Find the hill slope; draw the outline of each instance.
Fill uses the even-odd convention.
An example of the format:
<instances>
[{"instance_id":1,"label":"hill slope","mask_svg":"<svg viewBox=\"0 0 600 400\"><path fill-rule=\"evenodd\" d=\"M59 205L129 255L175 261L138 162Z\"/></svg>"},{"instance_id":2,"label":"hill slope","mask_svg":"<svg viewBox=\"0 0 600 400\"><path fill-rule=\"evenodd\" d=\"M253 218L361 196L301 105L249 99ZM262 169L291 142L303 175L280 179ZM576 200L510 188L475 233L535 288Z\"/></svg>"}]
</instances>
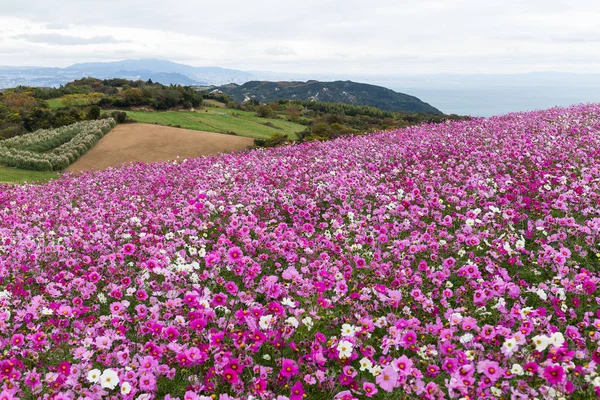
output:
<instances>
[{"instance_id":1,"label":"hill slope","mask_svg":"<svg viewBox=\"0 0 600 400\"><path fill-rule=\"evenodd\" d=\"M118 392L147 393L149 398L210 398L205 394L236 393L226 399L306 399L372 398L377 400L433 398L514 398L554 398L597 399L598 357L598 300L600 293L600 166L600 104L380 132L369 135L191 159L186 162L143 164L61 177L46 184L0 188L0 333L3 359L0 363L4 391L0 398L40 398L51 390L72 394L69 398L105 399ZM41 387L41 376L58 388L32 389L32 380Z\"/></svg>"},{"instance_id":2,"label":"hill slope","mask_svg":"<svg viewBox=\"0 0 600 400\"><path fill-rule=\"evenodd\" d=\"M379 86L349 81L322 82L312 80L305 82L285 82L251 81L242 85L228 84L217 88L237 101L242 101L250 99L255 99L264 103L274 102L280 99L287 99L310 100L370 106L389 111L417 112L437 114L442 114L441 111L415 97Z\"/></svg>"}]
</instances>

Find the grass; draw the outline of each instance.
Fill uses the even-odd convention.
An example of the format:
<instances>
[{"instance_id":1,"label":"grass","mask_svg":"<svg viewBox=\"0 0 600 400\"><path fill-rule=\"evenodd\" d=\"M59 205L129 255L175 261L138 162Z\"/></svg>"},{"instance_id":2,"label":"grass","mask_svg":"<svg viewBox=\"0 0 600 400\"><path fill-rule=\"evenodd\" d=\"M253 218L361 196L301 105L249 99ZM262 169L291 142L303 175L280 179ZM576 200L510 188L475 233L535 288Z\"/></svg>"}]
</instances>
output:
<instances>
[{"instance_id":1,"label":"grass","mask_svg":"<svg viewBox=\"0 0 600 400\"><path fill-rule=\"evenodd\" d=\"M52 99L46 100L46 101L50 109L56 109L65 107L65 105L60 98L54 98L56 99Z\"/></svg>"},{"instance_id":2,"label":"grass","mask_svg":"<svg viewBox=\"0 0 600 400\"><path fill-rule=\"evenodd\" d=\"M268 138L277 133L287 135L291 139L297 139L297 133L304 130L305 126L292 122L280 119L259 118L254 112L250 112L214 107L207 107L195 112L181 111L149 112L143 111L127 111L128 116L140 123L154 123L162 125L179 126L183 128L221 133L234 133L240 136L255 138Z\"/></svg>"},{"instance_id":3,"label":"grass","mask_svg":"<svg viewBox=\"0 0 600 400\"><path fill-rule=\"evenodd\" d=\"M227 107L226 106L225 104L215 100L211 99L203 99L203 104L210 107L223 108Z\"/></svg>"},{"instance_id":4,"label":"grass","mask_svg":"<svg viewBox=\"0 0 600 400\"><path fill-rule=\"evenodd\" d=\"M28 183L45 181L56 178L58 176L56 172L51 172L33 171L20 169L9 167L0 166L0 183L5 183L16 184L28 182Z\"/></svg>"}]
</instances>

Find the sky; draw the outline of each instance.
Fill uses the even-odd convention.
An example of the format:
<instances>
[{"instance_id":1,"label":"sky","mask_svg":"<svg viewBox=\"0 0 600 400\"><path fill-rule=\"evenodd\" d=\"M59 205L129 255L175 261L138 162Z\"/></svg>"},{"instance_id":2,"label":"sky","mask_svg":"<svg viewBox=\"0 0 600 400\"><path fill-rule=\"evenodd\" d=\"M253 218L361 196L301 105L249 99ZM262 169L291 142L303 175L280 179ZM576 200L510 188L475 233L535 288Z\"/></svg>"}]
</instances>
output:
<instances>
[{"instance_id":1,"label":"sky","mask_svg":"<svg viewBox=\"0 0 600 400\"><path fill-rule=\"evenodd\" d=\"M240 1L170 0L2 0L0 19L0 65L64 67L78 62L149 58L159 58L196 66L217 66L252 71L273 71L291 73L378 74L503 74L539 71L582 72L600 72L600 3L596 0L528 0L524 1L454 0L374 0L280 0Z\"/></svg>"}]
</instances>

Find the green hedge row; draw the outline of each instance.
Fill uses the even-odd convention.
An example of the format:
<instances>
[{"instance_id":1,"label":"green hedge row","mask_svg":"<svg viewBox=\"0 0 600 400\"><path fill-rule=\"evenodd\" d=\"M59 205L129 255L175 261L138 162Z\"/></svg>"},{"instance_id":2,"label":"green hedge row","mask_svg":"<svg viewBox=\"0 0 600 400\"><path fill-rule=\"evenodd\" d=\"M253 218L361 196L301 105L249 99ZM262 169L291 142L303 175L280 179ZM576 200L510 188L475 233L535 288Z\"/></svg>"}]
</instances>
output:
<instances>
[{"instance_id":1,"label":"green hedge row","mask_svg":"<svg viewBox=\"0 0 600 400\"><path fill-rule=\"evenodd\" d=\"M72 163L97 143L100 139L117 124L113 118L99 120L85 121L52 130L42 130L18 137L13 138L0 142L0 164L25 169L44 171L57 171L62 170Z\"/></svg>"}]
</instances>

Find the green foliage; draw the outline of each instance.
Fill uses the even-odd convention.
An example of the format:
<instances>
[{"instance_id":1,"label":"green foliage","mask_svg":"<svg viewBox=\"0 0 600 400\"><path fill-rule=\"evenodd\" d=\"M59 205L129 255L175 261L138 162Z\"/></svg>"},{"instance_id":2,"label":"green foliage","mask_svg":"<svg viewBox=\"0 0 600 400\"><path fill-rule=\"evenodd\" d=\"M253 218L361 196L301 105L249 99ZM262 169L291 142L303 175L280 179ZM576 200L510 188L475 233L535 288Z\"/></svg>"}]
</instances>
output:
<instances>
[{"instance_id":1,"label":"green foliage","mask_svg":"<svg viewBox=\"0 0 600 400\"><path fill-rule=\"evenodd\" d=\"M279 102L286 99L293 99L307 101L327 102L331 104L363 105L377 108L381 110L413 112L435 114L442 114L439 110L415 97L379 86L348 81L322 82L312 80L307 82L281 82L253 81L247 82L242 85L230 84L218 87L218 90L241 102L248 98L257 99L263 103ZM337 111L323 111L327 113L336 113Z\"/></svg>"},{"instance_id":2,"label":"green foliage","mask_svg":"<svg viewBox=\"0 0 600 400\"><path fill-rule=\"evenodd\" d=\"M304 123L308 127L299 136L300 140L326 140L349 134L357 134L382 130L400 128L422 123L438 123L448 120L466 119L467 118L453 115L395 112L385 111L373 107L349 105L347 104L283 99L278 101L280 107L284 109L289 119Z\"/></svg>"},{"instance_id":3,"label":"green foliage","mask_svg":"<svg viewBox=\"0 0 600 400\"><path fill-rule=\"evenodd\" d=\"M48 95L48 90L40 90L20 87L0 94L0 139L9 138L42 129L55 128L86 120L98 118L97 106L92 105L82 106L67 106L71 104L89 104L99 101L101 94L94 93L90 94L72 94L63 96L60 100L55 100L50 108L48 102L34 97L36 93L44 96ZM57 93L53 91L49 93Z\"/></svg>"},{"instance_id":4,"label":"green foliage","mask_svg":"<svg viewBox=\"0 0 600 400\"><path fill-rule=\"evenodd\" d=\"M162 110L199 107L202 103L202 96L194 88L173 85L167 86L158 83L117 79L101 80L93 78L83 78L69 83L59 88L39 88L19 87L0 93L0 139L13 137L40 129L56 128L86 120L99 119L101 108L116 108L147 107ZM121 122L125 121L121 114L114 117Z\"/></svg>"},{"instance_id":5,"label":"green foliage","mask_svg":"<svg viewBox=\"0 0 600 400\"><path fill-rule=\"evenodd\" d=\"M255 138L254 141L254 145L258 147L274 147L283 144L288 143L289 141L288 135L284 135L279 133L275 133L271 137L267 139Z\"/></svg>"},{"instance_id":6,"label":"green foliage","mask_svg":"<svg viewBox=\"0 0 600 400\"><path fill-rule=\"evenodd\" d=\"M256 108L257 117L258 116L262 118L272 118L275 114L273 110L270 106L266 105L261 105Z\"/></svg>"},{"instance_id":7,"label":"green foliage","mask_svg":"<svg viewBox=\"0 0 600 400\"><path fill-rule=\"evenodd\" d=\"M112 119L113 117L117 124L125 123L127 120L127 113L122 111L115 111L111 113Z\"/></svg>"},{"instance_id":8,"label":"green foliage","mask_svg":"<svg viewBox=\"0 0 600 400\"><path fill-rule=\"evenodd\" d=\"M95 105L92 105L88 111L88 118L92 120L97 119L99 118L101 113L101 109L99 106Z\"/></svg>"},{"instance_id":9,"label":"green foliage","mask_svg":"<svg viewBox=\"0 0 600 400\"><path fill-rule=\"evenodd\" d=\"M110 118L101 120L81 122L55 129L41 130L28 134L0 141L0 164L10 167L41 171L58 171L64 169L93 146L102 137L116 125L115 119Z\"/></svg>"},{"instance_id":10,"label":"green foliage","mask_svg":"<svg viewBox=\"0 0 600 400\"><path fill-rule=\"evenodd\" d=\"M191 87L176 85L167 86L149 81L132 81L124 79L113 79L101 80L93 78L85 78L71 82L51 93L55 97L67 98L71 97L77 100L94 99L87 104L97 104L104 108L111 108L150 107L160 110L165 110L180 107L186 108L199 107L202 103L202 96ZM39 92L42 99L51 94L43 92Z\"/></svg>"}]
</instances>

